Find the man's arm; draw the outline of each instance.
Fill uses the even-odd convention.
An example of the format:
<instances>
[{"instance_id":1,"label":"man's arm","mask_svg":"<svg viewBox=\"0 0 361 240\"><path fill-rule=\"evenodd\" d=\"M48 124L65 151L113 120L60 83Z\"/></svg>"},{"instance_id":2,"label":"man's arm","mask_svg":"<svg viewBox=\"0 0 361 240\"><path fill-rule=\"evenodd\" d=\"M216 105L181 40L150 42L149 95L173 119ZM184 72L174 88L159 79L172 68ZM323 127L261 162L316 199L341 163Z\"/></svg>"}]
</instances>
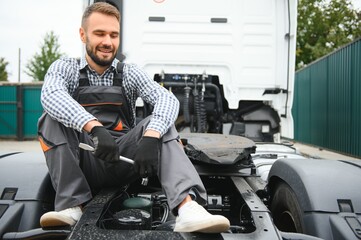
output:
<instances>
[{"instance_id":1,"label":"man's arm","mask_svg":"<svg viewBox=\"0 0 361 240\"><path fill-rule=\"evenodd\" d=\"M127 92L132 92L136 91L135 95L139 96L146 102L152 105L153 107L152 117L148 125L146 131L151 130L159 133L160 137L164 135L175 121L178 115L179 107L179 102L175 96L165 88L161 86L156 82L151 79L145 72L135 65L127 64L124 73L124 86ZM148 134L154 134L153 132Z\"/></svg>"},{"instance_id":2,"label":"man's arm","mask_svg":"<svg viewBox=\"0 0 361 240\"><path fill-rule=\"evenodd\" d=\"M179 109L179 103L177 99L174 95L154 81L143 71L135 65L126 65L123 82L125 89L128 93L132 103L135 103L136 97L139 96L146 102L153 106L152 118L151 118L142 138L137 146L136 153L134 157L134 169L140 176L145 177L151 176L157 173L160 155L160 151L162 142L160 138L165 134L177 118Z\"/></svg>"},{"instance_id":3,"label":"man's arm","mask_svg":"<svg viewBox=\"0 0 361 240\"><path fill-rule=\"evenodd\" d=\"M93 128L93 127L98 126L102 126L102 125L99 121L95 120L92 120L88 122L84 125L83 130L89 133L90 133Z\"/></svg>"},{"instance_id":4,"label":"man's arm","mask_svg":"<svg viewBox=\"0 0 361 240\"><path fill-rule=\"evenodd\" d=\"M149 129L147 130L146 130L143 136L157 138L159 139L161 136L160 132L159 132L155 130Z\"/></svg>"}]
</instances>

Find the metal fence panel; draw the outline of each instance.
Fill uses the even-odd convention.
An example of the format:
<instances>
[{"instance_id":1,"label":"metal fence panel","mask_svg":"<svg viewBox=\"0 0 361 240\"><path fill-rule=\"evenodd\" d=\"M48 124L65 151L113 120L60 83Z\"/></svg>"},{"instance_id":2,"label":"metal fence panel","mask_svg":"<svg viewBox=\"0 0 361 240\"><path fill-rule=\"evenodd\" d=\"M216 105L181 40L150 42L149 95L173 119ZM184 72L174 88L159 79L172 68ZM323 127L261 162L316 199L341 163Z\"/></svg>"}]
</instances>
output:
<instances>
[{"instance_id":1,"label":"metal fence panel","mask_svg":"<svg viewBox=\"0 0 361 240\"><path fill-rule=\"evenodd\" d=\"M351 80L350 75L351 71L350 71L352 63L350 57L349 48L344 48L342 51L338 51L337 54L330 55L327 59L329 63L329 93L328 91L329 106L328 110L329 114L329 138L328 147L339 151L348 152L349 140L352 133L350 128L351 102L351 91L350 84Z\"/></svg>"},{"instance_id":2,"label":"metal fence panel","mask_svg":"<svg viewBox=\"0 0 361 240\"><path fill-rule=\"evenodd\" d=\"M0 137L16 137L17 131L17 117L16 86L0 86Z\"/></svg>"},{"instance_id":3,"label":"metal fence panel","mask_svg":"<svg viewBox=\"0 0 361 240\"><path fill-rule=\"evenodd\" d=\"M309 69L305 69L303 72L296 75L296 83L295 87L297 90L295 95L298 98L293 102L297 102L297 118L294 118L295 125L297 130L295 133L295 139L304 142L310 142L310 132L310 76L309 78L310 73Z\"/></svg>"},{"instance_id":4,"label":"metal fence panel","mask_svg":"<svg viewBox=\"0 0 361 240\"><path fill-rule=\"evenodd\" d=\"M37 136L37 121L43 110L40 101L41 84L30 84L4 84L0 85L0 138L10 138L20 140L34 138Z\"/></svg>"},{"instance_id":5,"label":"metal fence panel","mask_svg":"<svg viewBox=\"0 0 361 240\"><path fill-rule=\"evenodd\" d=\"M351 79L354 79L351 83L351 90L352 90L351 94L352 98L351 100L352 104L351 109L351 125L350 127L352 132L350 142L351 142L350 147L350 153L355 154L353 155L361 156L361 41L359 41L351 46L352 50L352 60Z\"/></svg>"},{"instance_id":6,"label":"metal fence panel","mask_svg":"<svg viewBox=\"0 0 361 240\"><path fill-rule=\"evenodd\" d=\"M23 99L24 113L23 120L24 118L23 125L24 135L26 138L30 138L38 136L37 135L37 122L43 111L43 109L40 102L40 94L41 90L39 86L24 86L23 91Z\"/></svg>"},{"instance_id":7,"label":"metal fence panel","mask_svg":"<svg viewBox=\"0 0 361 240\"><path fill-rule=\"evenodd\" d=\"M351 155L357 156L361 156L361 96L361 39L360 39L313 63L296 73L295 93L296 99L293 112L298 112L294 115L295 127L295 140L327 148Z\"/></svg>"},{"instance_id":8,"label":"metal fence panel","mask_svg":"<svg viewBox=\"0 0 361 240\"><path fill-rule=\"evenodd\" d=\"M328 105L327 92L327 79L328 75L327 70L327 61L322 61L313 68L310 69L310 74L313 78L310 84L310 136L309 140L316 145L323 146L327 143L328 133L327 128L328 124L327 109Z\"/></svg>"}]
</instances>

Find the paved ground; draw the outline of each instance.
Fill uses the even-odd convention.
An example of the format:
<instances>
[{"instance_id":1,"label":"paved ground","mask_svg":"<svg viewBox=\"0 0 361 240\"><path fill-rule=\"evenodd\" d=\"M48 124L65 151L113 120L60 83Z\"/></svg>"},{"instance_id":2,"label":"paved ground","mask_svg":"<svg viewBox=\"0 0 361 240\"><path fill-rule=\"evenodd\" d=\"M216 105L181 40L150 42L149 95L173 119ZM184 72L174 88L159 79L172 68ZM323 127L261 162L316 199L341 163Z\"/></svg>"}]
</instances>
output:
<instances>
[{"instance_id":1,"label":"paved ground","mask_svg":"<svg viewBox=\"0 0 361 240\"><path fill-rule=\"evenodd\" d=\"M361 160L361 159L348 156L337 153L312 146L299 143L294 143L294 147L300 151L300 153L307 155L314 158L331 159L354 159ZM27 152L41 151L40 145L38 141L9 141L1 140L0 138L0 152L12 152L16 151Z\"/></svg>"},{"instance_id":2,"label":"paved ground","mask_svg":"<svg viewBox=\"0 0 361 240\"><path fill-rule=\"evenodd\" d=\"M294 143L293 147L294 147L299 150L299 152L313 158L330 159L341 160L361 160L360 158L357 158L345 155L335 152L316 147L299 143Z\"/></svg>"},{"instance_id":3,"label":"paved ground","mask_svg":"<svg viewBox=\"0 0 361 240\"><path fill-rule=\"evenodd\" d=\"M41 151L41 149L40 145L38 141L16 141L10 140L12 141L2 140L0 138L0 152L16 152L14 151L28 152Z\"/></svg>"}]
</instances>

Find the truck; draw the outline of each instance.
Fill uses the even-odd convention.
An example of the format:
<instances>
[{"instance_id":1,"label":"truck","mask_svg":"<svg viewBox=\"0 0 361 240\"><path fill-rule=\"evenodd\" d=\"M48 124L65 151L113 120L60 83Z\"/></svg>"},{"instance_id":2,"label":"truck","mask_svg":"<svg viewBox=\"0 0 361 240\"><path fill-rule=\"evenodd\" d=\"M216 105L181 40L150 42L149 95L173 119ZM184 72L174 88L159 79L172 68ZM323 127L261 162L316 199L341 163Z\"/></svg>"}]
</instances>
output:
<instances>
[{"instance_id":1,"label":"truck","mask_svg":"<svg viewBox=\"0 0 361 240\"><path fill-rule=\"evenodd\" d=\"M293 91L295 60L297 1L270 1L266 0L250 1L171 1L114 1L122 11L122 31L121 54L125 57L125 61L137 63L155 80L174 93L181 103L179 117L176 123L179 131L233 134L247 137L256 141L279 142L281 135L293 139L293 121L291 111ZM148 115L150 111L145 105L144 114Z\"/></svg>"},{"instance_id":2,"label":"truck","mask_svg":"<svg viewBox=\"0 0 361 240\"><path fill-rule=\"evenodd\" d=\"M95 196L85 207L81 218L74 227L44 229L39 226L40 215L53 210L55 192L51 183L43 154L38 152L0 152L0 238L4 240L13 239L265 239L324 239L328 240L351 239L361 239L361 196L357 182L361 182L361 161L315 159L303 155L288 142L281 140L293 138L293 123L291 111L293 97L297 8L297 0L127 0L110 0L121 11L121 48L117 57L125 62L138 63L149 76L174 94L180 101L180 112L175 124L180 134L185 152L192 162L205 185L208 195L206 208L209 212L222 215L230 219L231 227L227 232L216 234L194 233L178 233L173 231L175 218L166 202L167 196L163 193L157 177L151 177L147 185L141 184L141 180L120 188L105 189ZM153 109L145 103L137 101L137 115L140 119L150 114Z\"/></svg>"}]
</instances>

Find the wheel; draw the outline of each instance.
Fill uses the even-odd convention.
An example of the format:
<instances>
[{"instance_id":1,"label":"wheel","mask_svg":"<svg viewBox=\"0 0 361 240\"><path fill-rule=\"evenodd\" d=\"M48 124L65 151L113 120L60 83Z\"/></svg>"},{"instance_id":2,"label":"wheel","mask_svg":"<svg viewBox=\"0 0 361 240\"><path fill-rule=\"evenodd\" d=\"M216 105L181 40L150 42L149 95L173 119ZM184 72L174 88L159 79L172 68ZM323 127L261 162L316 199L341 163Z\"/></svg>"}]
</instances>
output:
<instances>
[{"instance_id":1,"label":"wheel","mask_svg":"<svg viewBox=\"0 0 361 240\"><path fill-rule=\"evenodd\" d=\"M289 232L304 233L303 214L297 199L296 195L289 185L283 182L276 185L271 203L271 207L270 209L272 213L274 222L278 229L285 232Z\"/></svg>"}]
</instances>

